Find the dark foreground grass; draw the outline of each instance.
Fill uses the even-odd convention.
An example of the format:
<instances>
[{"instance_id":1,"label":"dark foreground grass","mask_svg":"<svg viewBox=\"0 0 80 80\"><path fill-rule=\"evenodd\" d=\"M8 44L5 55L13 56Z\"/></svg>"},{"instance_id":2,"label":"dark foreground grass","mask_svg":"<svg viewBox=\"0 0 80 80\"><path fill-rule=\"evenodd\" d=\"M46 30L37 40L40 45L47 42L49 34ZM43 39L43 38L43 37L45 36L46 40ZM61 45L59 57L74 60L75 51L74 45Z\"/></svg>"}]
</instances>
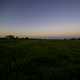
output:
<instances>
[{"instance_id":1,"label":"dark foreground grass","mask_svg":"<svg viewBox=\"0 0 80 80\"><path fill-rule=\"evenodd\" d=\"M0 40L0 80L80 80L80 40Z\"/></svg>"}]
</instances>

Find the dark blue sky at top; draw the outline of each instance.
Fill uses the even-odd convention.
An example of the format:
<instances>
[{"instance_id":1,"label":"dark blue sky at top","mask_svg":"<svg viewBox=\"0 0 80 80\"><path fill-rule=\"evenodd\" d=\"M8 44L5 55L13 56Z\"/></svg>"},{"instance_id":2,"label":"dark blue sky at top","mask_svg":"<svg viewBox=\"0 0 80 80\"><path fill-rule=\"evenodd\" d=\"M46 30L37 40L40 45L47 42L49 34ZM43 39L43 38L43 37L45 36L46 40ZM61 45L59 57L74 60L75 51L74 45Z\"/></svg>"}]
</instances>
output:
<instances>
[{"instance_id":1,"label":"dark blue sky at top","mask_svg":"<svg viewBox=\"0 0 80 80\"><path fill-rule=\"evenodd\" d=\"M69 32L67 31L76 32L80 32L80 0L0 0L0 32L6 32L4 31L11 32L37 32L41 33L39 32Z\"/></svg>"}]
</instances>

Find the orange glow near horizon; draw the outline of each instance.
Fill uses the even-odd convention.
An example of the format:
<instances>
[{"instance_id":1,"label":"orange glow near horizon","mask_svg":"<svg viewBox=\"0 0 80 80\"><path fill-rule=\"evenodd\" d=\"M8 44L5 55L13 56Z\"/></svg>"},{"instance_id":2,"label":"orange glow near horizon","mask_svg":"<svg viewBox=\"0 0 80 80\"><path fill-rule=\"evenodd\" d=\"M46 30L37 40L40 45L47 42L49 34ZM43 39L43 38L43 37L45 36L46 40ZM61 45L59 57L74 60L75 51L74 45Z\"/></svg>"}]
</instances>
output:
<instances>
[{"instance_id":1,"label":"orange glow near horizon","mask_svg":"<svg viewBox=\"0 0 80 80\"><path fill-rule=\"evenodd\" d=\"M80 36L80 32L34 32L30 33L22 32L21 33L15 32L0 32L0 35L3 36L8 35L21 36L33 36L31 37L36 36L75 36L73 37L77 36Z\"/></svg>"}]
</instances>

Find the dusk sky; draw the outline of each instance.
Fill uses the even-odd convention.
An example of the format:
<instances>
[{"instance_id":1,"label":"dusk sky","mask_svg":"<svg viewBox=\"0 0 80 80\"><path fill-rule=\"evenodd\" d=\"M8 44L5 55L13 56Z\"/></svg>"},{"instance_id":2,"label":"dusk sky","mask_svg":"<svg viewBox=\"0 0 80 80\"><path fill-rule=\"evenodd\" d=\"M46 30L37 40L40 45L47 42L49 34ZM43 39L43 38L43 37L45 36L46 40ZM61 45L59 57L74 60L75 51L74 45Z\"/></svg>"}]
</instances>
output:
<instances>
[{"instance_id":1,"label":"dusk sky","mask_svg":"<svg viewBox=\"0 0 80 80\"><path fill-rule=\"evenodd\" d=\"M80 36L80 0L0 0L0 35L10 34L19 35L36 36L60 36L58 37L63 36L72 36L77 37L75 36Z\"/></svg>"}]
</instances>

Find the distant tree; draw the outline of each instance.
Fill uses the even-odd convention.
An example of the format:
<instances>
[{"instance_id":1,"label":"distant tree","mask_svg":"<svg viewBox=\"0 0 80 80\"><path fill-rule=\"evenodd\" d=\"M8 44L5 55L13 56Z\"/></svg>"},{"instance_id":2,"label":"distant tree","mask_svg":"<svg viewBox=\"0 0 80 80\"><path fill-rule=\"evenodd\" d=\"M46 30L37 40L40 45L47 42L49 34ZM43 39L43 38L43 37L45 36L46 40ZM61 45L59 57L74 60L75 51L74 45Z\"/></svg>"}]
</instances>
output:
<instances>
[{"instance_id":1,"label":"distant tree","mask_svg":"<svg viewBox=\"0 0 80 80\"><path fill-rule=\"evenodd\" d=\"M80 38L77 39L80 40Z\"/></svg>"},{"instance_id":2,"label":"distant tree","mask_svg":"<svg viewBox=\"0 0 80 80\"><path fill-rule=\"evenodd\" d=\"M69 40L76 40L76 38L72 38Z\"/></svg>"},{"instance_id":3,"label":"distant tree","mask_svg":"<svg viewBox=\"0 0 80 80\"><path fill-rule=\"evenodd\" d=\"M19 39L18 35L17 37L16 35L15 39Z\"/></svg>"},{"instance_id":4,"label":"distant tree","mask_svg":"<svg viewBox=\"0 0 80 80\"><path fill-rule=\"evenodd\" d=\"M65 37L64 40L67 40Z\"/></svg>"},{"instance_id":5,"label":"distant tree","mask_svg":"<svg viewBox=\"0 0 80 80\"><path fill-rule=\"evenodd\" d=\"M4 38L9 39L14 39L16 38L12 35L8 35Z\"/></svg>"},{"instance_id":6,"label":"distant tree","mask_svg":"<svg viewBox=\"0 0 80 80\"><path fill-rule=\"evenodd\" d=\"M27 37L25 37L25 39L30 39Z\"/></svg>"}]
</instances>

